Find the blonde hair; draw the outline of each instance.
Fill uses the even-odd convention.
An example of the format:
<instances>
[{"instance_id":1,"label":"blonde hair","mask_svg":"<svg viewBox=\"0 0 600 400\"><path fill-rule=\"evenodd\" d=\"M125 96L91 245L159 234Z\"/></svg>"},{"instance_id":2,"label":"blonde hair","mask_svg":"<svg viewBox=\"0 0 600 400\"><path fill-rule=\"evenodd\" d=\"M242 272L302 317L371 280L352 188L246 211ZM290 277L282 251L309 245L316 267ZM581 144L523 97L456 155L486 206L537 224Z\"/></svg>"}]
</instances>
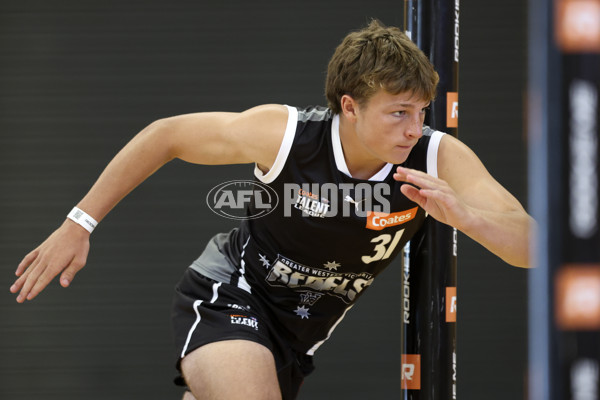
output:
<instances>
[{"instance_id":1,"label":"blonde hair","mask_svg":"<svg viewBox=\"0 0 600 400\"><path fill-rule=\"evenodd\" d=\"M348 34L336 49L328 65L325 92L329 108L336 114L341 112L340 98L346 94L351 96L361 105L366 103L375 92L382 88L390 93L395 94L409 92L421 99L429 101L434 100L439 77L428 58L401 30L395 27L388 27L374 19L365 29Z\"/></svg>"}]
</instances>

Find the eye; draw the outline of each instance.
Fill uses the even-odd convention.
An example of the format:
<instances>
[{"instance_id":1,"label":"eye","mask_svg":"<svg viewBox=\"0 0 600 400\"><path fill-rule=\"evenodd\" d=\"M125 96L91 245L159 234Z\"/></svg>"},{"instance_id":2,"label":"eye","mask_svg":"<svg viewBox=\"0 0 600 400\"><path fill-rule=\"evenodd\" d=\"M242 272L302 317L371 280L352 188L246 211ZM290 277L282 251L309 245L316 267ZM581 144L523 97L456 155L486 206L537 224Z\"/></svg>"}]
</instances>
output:
<instances>
[{"instance_id":1,"label":"eye","mask_svg":"<svg viewBox=\"0 0 600 400\"><path fill-rule=\"evenodd\" d=\"M407 111L403 110L399 111L396 111L392 113L394 116L399 117L404 117L407 113Z\"/></svg>"},{"instance_id":2,"label":"eye","mask_svg":"<svg viewBox=\"0 0 600 400\"><path fill-rule=\"evenodd\" d=\"M426 114L426 112L430 110L430 106L427 106L422 109L421 110L421 114Z\"/></svg>"}]
</instances>

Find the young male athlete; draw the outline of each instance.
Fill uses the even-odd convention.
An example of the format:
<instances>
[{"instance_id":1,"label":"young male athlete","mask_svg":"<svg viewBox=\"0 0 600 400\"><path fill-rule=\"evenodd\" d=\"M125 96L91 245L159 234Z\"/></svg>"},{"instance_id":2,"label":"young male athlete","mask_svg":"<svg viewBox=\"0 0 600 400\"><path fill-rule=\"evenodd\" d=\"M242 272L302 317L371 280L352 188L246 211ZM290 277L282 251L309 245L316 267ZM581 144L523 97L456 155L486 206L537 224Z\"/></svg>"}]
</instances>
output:
<instances>
[{"instance_id":1,"label":"young male athlete","mask_svg":"<svg viewBox=\"0 0 600 400\"><path fill-rule=\"evenodd\" d=\"M19 303L35 298L59 273L61 286L68 287L87 260L91 224L101 220L124 196L164 164L175 158L201 164L255 163L255 178L274 189L284 201L272 212L260 218L244 220L238 228L215 236L177 285L173 314L181 383L190 388L184 399L294 399L304 378L312 369L311 357L381 270L386 267L429 216L460 230L512 265L528 267L528 247L531 219L516 199L491 177L474 153L457 139L423 126L425 111L435 95L438 76L424 54L397 28L386 27L375 21L365 29L349 34L338 47L329 64L326 89L329 108L313 107L302 109L280 105L264 105L239 113L202 113L178 116L154 122L131 140L117 155L64 223L18 265L16 282L11 288ZM249 217L261 212L252 205L247 211Z\"/></svg>"}]
</instances>

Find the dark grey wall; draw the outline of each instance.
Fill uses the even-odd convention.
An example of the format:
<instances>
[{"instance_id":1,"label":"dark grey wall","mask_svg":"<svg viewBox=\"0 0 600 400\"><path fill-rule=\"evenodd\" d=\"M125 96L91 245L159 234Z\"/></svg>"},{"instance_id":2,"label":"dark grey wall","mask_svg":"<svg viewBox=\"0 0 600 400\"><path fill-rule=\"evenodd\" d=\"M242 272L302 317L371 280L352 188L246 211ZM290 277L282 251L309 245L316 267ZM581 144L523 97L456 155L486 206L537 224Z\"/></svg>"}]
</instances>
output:
<instances>
[{"instance_id":1,"label":"dark grey wall","mask_svg":"<svg viewBox=\"0 0 600 400\"><path fill-rule=\"evenodd\" d=\"M172 162L127 197L94 232L88 266L80 273L71 288L64 290L54 283L36 301L18 306L8 291L19 259L59 225L68 211L82 197L109 159L138 131L153 120L174 114L212 110L239 111L260 103L275 102L295 105L324 104L322 89L327 59L342 37L374 16L389 24L402 25L403 2L386 0L313 2L165 1L1 0L0 7L0 288L0 399L178 399L180 391L169 383L173 375L169 310L172 288L183 270L197 256L212 233L230 228L233 224L211 213L203 200L210 187L227 179L250 177L251 166L209 167ZM477 152L495 177L526 204L522 101L525 51L524 4L518 0L495 2L461 1L460 137ZM459 396L463 399L523 399L526 345L525 272L506 265L469 239L461 235L459 265ZM399 268L389 268L348 316L330 340L317 354L318 371L306 382L301 399L388 399L400 397L399 289L401 280Z\"/></svg>"}]
</instances>

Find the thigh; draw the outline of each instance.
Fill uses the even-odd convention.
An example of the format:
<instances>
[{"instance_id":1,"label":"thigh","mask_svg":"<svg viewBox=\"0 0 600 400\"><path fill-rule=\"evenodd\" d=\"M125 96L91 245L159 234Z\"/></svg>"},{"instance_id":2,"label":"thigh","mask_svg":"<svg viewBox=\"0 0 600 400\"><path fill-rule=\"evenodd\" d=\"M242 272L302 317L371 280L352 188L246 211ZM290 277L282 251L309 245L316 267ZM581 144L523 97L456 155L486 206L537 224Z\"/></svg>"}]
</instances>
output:
<instances>
[{"instance_id":1,"label":"thigh","mask_svg":"<svg viewBox=\"0 0 600 400\"><path fill-rule=\"evenodd\" d=\"M188 386L197 400L238 400L280 400L281 396L274 359L270 350L261 344L245 340L227 340L207 344L196 349L183 358L180 366Z\"/></svg>"},{"instance_id":2,"label":"thigh","mask_svg":"<svg viewBox=\"0 0 600 400\"><path fill-rule=\"evenodd\" d=\"M221 352L227 357L222 358L222 363L233 361L231 372L236 372L237 365L235 361L237 358L249 371L240 368L239 373L256 373L260 375L259 382L263 382L267 374L263 366L274 373L284 400L295 399L304 378L312 368L310 357L299 355L292 349L288 341L281 335L268 316L263 313L264 306L258 298L236 286L213 281L189 269L177 287L173 307L173 322L177 355L177 368L184 374L175 379L176 384L191 387L191 383L187 382L187 378L204 380L203 369L211 369L210 364L218 363L221 358L217 355ZM188 369L192 368L201 375L185 373L182 360L187 360ZM190 360L194 360L194 364L189 364ZM206 357L199 357L206 352ZM195 368L196 363L202 367Z\"/></svg>"},{"instance_id":3,"label":"thigh","mask_svg":"<svg viewBox=\"0 0 600 400\"><path fill-rule=\"evenodd\" d=\"M211 343L227 340L243 339L260 344L273 351L270 335L269 321L259 311L260 307L251 294L235 286L211 280L199 274L192 270L188 270L177 287L173 304L172 317L178 359L181 359L196 349Z\"/></svg>"}]
</instances>

